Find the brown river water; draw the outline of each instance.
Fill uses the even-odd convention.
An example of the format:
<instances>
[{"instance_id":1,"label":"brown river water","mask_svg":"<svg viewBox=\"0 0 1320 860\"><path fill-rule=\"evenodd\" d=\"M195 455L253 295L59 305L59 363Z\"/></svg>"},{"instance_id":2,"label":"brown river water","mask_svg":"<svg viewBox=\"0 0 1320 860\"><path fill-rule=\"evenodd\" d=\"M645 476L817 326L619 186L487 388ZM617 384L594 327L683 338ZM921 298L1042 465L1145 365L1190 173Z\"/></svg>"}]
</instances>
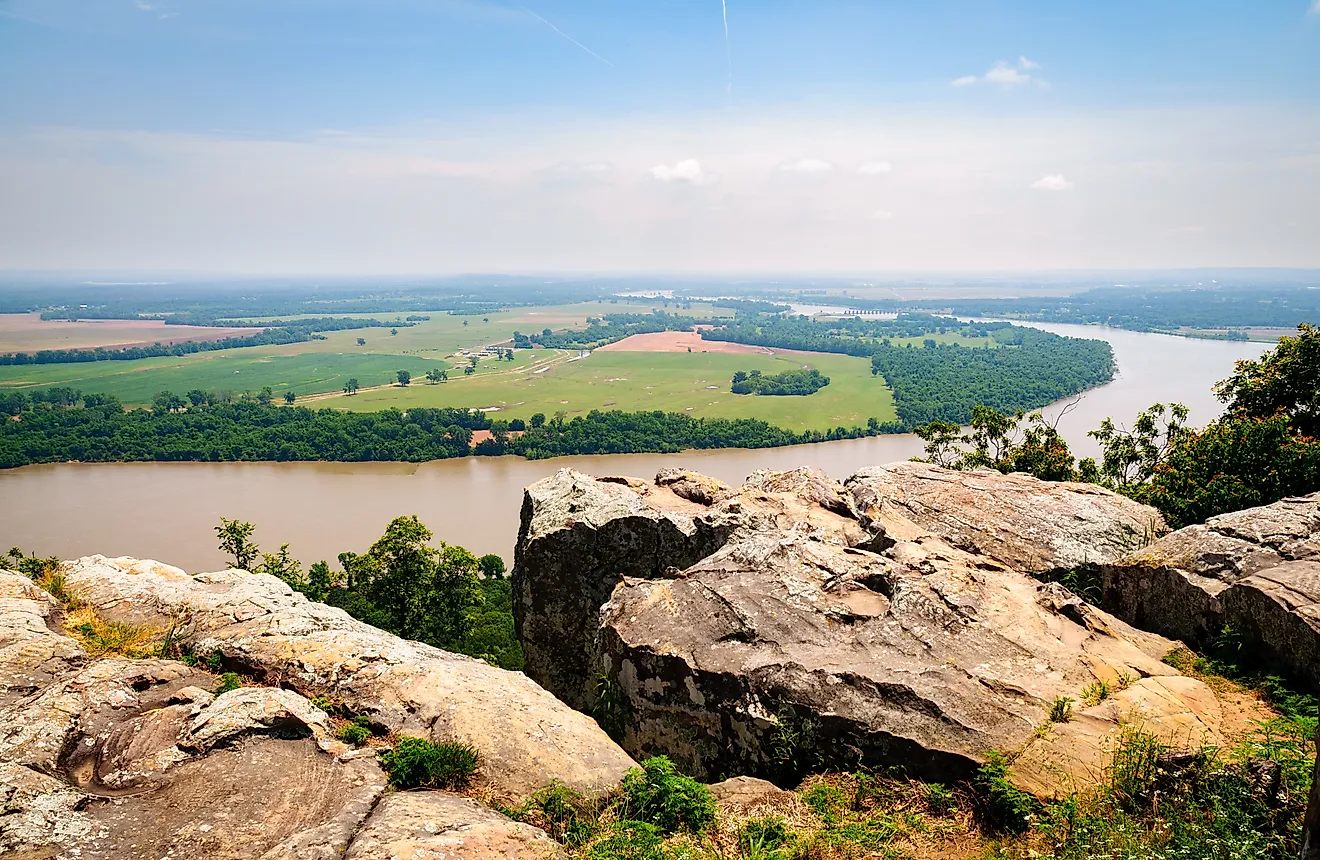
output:
<instances>
[{"instance_id":1,"label":"brown river water","mask_svg":"<svg viewBox=\"0 0 1320 860\"><path fill-rule=\"evenodd\" d=\"M256 539L269 551L285 542L305 564L346 551L363 552L395 515L415 513L443 540L480 553L497 552L511 564L524 486L567 466L596 475L621 474L650 477L661 467L683 465L735 484L755 470L815 466L840 479L864 466L906 459L921 453L921 441L913 436L888 436L773 449L696 451L673 455L601 455L530 461L515 457L480 457L424 463L187 463L53 464L0 471L0 551L17 544L27 551L70 558L95 553L153 558L193 571L224 567L212 530L222 515L257 523ZM1125 423L1153 402L1181 401L1192 408L1191 422L1200 425L1216 417L1221 408L1210 390L1213 383L1231 373L1235 359L1259 356L1266 344L1195 340L1093 327L1040 325L1056 333L1108 340L1114 348L1119 370L1114 382L1089 392L1059 423L1062 431L1079 456L1096 451L1086 434L1108 416ZM1061 407L1057 404L1044 411L1052 418Z\"/></svg>"}]
</instances>

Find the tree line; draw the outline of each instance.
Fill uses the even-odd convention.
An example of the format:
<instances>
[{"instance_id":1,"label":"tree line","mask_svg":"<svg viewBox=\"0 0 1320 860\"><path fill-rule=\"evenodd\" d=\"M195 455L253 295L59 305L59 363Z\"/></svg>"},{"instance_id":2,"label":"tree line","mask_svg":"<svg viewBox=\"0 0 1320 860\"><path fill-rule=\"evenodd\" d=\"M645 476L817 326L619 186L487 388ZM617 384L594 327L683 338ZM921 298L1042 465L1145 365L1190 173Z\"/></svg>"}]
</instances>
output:
<instances>
[{"instance_id":1,"label":"tree line","mask_svg":"<svg viewBox=\"0 0 1320 860\"><path fill-rule=\"evenodd\" d=\"M1217 514L1273 503L1282 498L1320 491L1320 329L1301 323L1296 336L1283 337L1277 347L1257 360L1238 361L1234 373L1214 387L1225 408L1223 416L1199 430L1187 426L1188 409L1180 404L1155 404L1138 414L1129 428L1107 419L1088 435L1100 442L1102 457L1077 461L1055 428L1038 414L1006 413L979 405L966 432L956 422L936 420L915 429L926 442L926 460L954 469L993 468L1003 472L1025 471L1046 480L1079 480L1101 484L1157 508L1174 528L1204 521Z\"/></svg>"},{"instance_id":2,"label":"tree line","mask_svg":"<svg viewBox=\"0 0 1320 860\"><path fill-rule=\"evenodd\" d=\"M134 360L157 357L181 356L204 352L258 346L280 345L305 342L316 339L325 339L321 332L383 327L408 327L416 324L402 321L384 322L374 319L345 317L282 321L264 324L266 328L259 333L228 337L210 341L192 340L169 344L154 343L148 346L113 348L97 347L0 354L0 365L35 365L91 362L113 360ZM244 326L251 324L240 321L229 321L225 325Z\"/></svg>"},{"instance_id":3,"label":"tree line","mask_svg":"<svg viewBox=\"0 0 1320 860\"><path fill-rule=\"evenodd\" d=\"M535 346L565 349L593 349L618 341L635 334L652 333L667 331L691 331L695 325L719 325L720 319L698 318L657 310L649 314L607 314L599 318L587 318L587 328L580 330L565 330L557 333L546 327L539 333L512 332L512 344L518 348L531 348Z\"/></svg>"}]
</instances>

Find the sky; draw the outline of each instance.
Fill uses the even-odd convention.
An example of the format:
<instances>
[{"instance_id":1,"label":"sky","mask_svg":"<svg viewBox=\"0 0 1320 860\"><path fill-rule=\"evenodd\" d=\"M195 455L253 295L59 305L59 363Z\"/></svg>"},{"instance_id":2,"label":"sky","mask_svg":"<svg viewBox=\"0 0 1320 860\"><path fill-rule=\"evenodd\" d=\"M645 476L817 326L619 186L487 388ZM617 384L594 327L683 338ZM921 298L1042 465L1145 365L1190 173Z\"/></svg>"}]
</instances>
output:
<instances>
[{"instance_id":1,"label":"sky","mask_svg":"<svg viewBox=\"0 0 1320 860\"><path fill-rule=\"evenodd\" d=\"M0 0L0 269L376 275L472 272L866 273L1251 266L1320 267L1320 0L1018 0L851 0L530 0L526 5L475 0Z\"/></svg>"}]
</instances>

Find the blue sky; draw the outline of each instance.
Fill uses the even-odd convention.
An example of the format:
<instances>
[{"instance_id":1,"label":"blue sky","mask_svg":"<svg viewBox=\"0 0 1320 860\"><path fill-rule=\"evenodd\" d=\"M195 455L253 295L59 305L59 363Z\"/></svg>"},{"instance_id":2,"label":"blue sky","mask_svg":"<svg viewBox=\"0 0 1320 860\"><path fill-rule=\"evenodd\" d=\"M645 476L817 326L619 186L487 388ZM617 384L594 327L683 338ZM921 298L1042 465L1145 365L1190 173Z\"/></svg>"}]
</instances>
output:
<instances>
[{"instance_id":1,"label":"blue sky","mask_svg":"<svg viewBox=\"0 0 1320 860\"><path fill-rule=\"evenodd\" d=\"M853 271L1221 265L1320 266L1320 11L1305 0L1238 2L727 2L728 42L719 1L490 3L448 0L0 0L0 188L0 268L99 268L362 273L520 270Z\"/></svg>"}]
</instances>

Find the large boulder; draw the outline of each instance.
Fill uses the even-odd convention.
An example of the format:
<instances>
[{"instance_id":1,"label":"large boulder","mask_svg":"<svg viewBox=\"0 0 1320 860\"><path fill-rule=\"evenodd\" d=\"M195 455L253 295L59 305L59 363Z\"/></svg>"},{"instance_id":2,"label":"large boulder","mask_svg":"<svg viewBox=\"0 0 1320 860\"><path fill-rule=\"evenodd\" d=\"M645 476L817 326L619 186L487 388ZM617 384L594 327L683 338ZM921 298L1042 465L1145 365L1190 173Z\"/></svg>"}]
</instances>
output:
<instances>
[{"instance_id":1,"label":"large boulder","mask_svg":"<svg viewBox=\"0 0 1320 860\"><path fill-rule=\"evenodd\" d=\"M1115 560L1166 530L1162 516L1154 509L1091 483L1047 482L1022 473L1002 474L996 471L956 471L924 463L904 462L863 469L844 481L862 511L883 522L889 510L965 551L995 559L1007 566L1026 573L1046 573L1102 565Z\"/></svg>"},{"instance_id":2,"label":"large boulder","mask_svg":"<svg viewBox=\"0 0 1320 860\"><path fill-rule=\"evenodd\" d=\"M1258 643L1260 656L1307 680L1320 684L1320 492L1210 518L1206 523L1185 527L1102 568L1102 585L1106 607L1135 625L1201 647L1210 644L1226 624Z\"/></svg>"},{"instance_id":3,"label":"large boulder","mask_svg":"<svg viewBox=\"0 0 1320 860\"><path fill-rule=\"evenodd\" d=\"M353 750L332 737L329 716L300 693L272 686L247 686L214 696L215 675L173 659L90 658L65 629L64 607L28 583L0 575L0 586L8 588L2 612L17 622L1 631L0 674L23 681L0 704L0 855L25 860L60 856L102 860L135 860L146 856L201 860L331 860L338 858L441 857L550 857L560 848L535 828L513 823L474 801L442 793L390 794L374 749ZM146 561L136 568L141 574L175 576L173 570ZM185 633L187 612L176 606L174 634ZM358 659L368 664L383 656L379 646ZM96 562L86 562L79 568L88 582ZM133 617L150 623L156 607ZM248 621L262 613L255 605L247 605ZM135 565L121 559L117 569Z\"/></svg>"},{"instance_id":4,"label":"large boulder","mask_svg":"<svg viewBox=\"0 0 1320 860\"><path fill-rule=\"evenodd\" d=\"M544 538L581 527L632 548L627 557L594 557L585 591L560 597L582 605L582 616L539 643L548 664L561 652L602 682L592 706L599 719L619 731L624 748L636 756L665 753L699 778L751 775L790 783L808 769L896 765L917 776L943 780L965 777L993 751L1023 752L1018 777L1028 786L1046 793L1101 766L1106 747L1123 721L1139 719L1174 743L1218 742L1221 717L1212 691L1160 661L1174 643L1140 631L1085 603L1058 584L1042 582L988 555L966 551L902 515L859 479L844 487L809 469L757 474L742 488L717 491L703 510L683 509L683 523L723 536L719 545L685 568L647 539L657 521L673 520L677 506L666 487L635 480L603 483L567 470L528 489L517 577L525 595L572 589L585 580L564 578L578 559L558 556ZM1082 719L1060 731L1047 731L1049 707L1059 696L1081 701L1087 688L1121 693L1089 707L1077 706ZM1104 540L1100 549L1071 548L1072 558L1097 560L1114 551ZM608 602L589 605L612 582Z\"/></svg>"},{"instance_id":5,"label":"large boulder","mask_svg":"<svg viewBox=\"0 0 1320 860\"><path fill-rule=\"evenodd\" d=\"M683 469L663 469L656 483L625 477L596 478L566 468L526 489L512 575L515 619L528 675L576 709L591 710L601 678L594 654L600 608L623 577L666 578L716 551L736 534L773 528L826 531L861 546L876 538L850 514L850 499L835 483L814 469L757 473L736 493L713 479Z\"/></svg>"},{"instance_id":6,"label":"large boulder","mask_svg":"<svg viewBox=\"0 0 1320 860\"><path fill-rule=\"evenodd\" d=\"M354 619L340 609L309 601L272 576L233 570L193 575L153 561L92 556L68 564L67 589L106 618L161 629L173 628L200 653L220 652L226 666L313 698L326 695L389 731L437 740L460 740L475 746L482 756L482 786L497 795L520 798L556 780L586 793L611 789L634 762L588 717L569 708L524 675L500 669L481 661L399 638Z\"/></svg>"}]
</instances>

